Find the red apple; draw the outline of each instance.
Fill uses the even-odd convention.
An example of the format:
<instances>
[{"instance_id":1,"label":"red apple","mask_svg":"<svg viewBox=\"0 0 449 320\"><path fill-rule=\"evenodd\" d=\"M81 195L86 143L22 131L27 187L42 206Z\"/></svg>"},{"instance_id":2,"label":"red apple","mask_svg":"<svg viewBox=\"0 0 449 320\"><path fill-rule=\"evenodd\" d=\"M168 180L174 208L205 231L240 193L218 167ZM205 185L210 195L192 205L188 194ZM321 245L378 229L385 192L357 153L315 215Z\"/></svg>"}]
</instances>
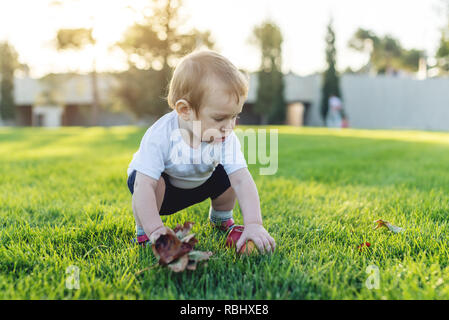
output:
<instances>
[{"instance_id":1,"label":"red apple","mask_svg":"<svg viewBox=\"0 0 449 320\"><path fill-rule=\"evenodd\" d=\"M258 253L258 250L255 244L252 240L247 240L246 243L243 244L239 252L241 254L247 254L247 255L251 254Z\"/></svg>"},{"instance_id":2,"label":"red apple","mask_svg":"<svg viewBox=\"0 0 449 320\"><path fill-rule=\"evenodd\" d=\"M236 247L237 242L240 238L242 233L243 233L244 227L242 226L234 226L230 231L226 239L226 246L230 248L235 247ZM259 251L258 250L256 246L252 240L247 240L242 246L239 252L241 254L249 254L256 253Z\"/></svg>"},{"instance_id":3,"label":"red apple","mask_svg":"<svg viewBox=\"0 0 449 320\"><path fill-rule=\"evenodd\" d=\"M228 234L227 238L226 239L226 246L230 248L235 247L238 240L239 240L242 233L245 227L237 225L232 228Z\"/></svg>"}]
</instances>

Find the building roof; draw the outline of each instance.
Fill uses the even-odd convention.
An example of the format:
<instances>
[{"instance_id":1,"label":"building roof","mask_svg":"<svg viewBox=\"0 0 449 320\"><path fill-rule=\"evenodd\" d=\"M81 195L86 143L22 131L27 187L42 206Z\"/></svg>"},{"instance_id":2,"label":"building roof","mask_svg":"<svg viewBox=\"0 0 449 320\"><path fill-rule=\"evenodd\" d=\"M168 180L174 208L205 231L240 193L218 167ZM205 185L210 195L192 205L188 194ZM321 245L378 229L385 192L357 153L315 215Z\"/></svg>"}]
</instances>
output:
<instances>
[{"instance_id":1,"label":"building roof","mask_svg":"<svg viewBox=\"0 0 449 320\"><path fill-rule=\"evenodd\" d=\"M53 92L64 104L88 104L92 103L92 88L91 84L92 78L88 75L58 74L38 79L28 78L15 78L15 99L16 105L35 105L44 92L49 91ZM100 98L104 98L115 83L115 79L110 75L98 75L98 85Z\"/></svg>"},{"instance_id":2,"label":"building roof","mask_svg":"<svg viewBox=\"0 0 449 320\"><path fill-rule=\"evenodd\" d=\"M88 104L92 103L92 94L91 77L88 75L64 74L59 74L39 79L28 78L15 78L15 100L17 105L34 105L45 90L52 90L57 92L65 104ZM287 102L304 101L313 101L319 93L319 76L315 75L303 77L290 73L284 76L285 92L285 98ZM104 98L115 83L115 78L111 75L103 74L98 76L98 83L100 95ZM258 79L255 72L250 75L250 82L247 103L255 103L257 96Z\"/></svg>"}]
</instances>

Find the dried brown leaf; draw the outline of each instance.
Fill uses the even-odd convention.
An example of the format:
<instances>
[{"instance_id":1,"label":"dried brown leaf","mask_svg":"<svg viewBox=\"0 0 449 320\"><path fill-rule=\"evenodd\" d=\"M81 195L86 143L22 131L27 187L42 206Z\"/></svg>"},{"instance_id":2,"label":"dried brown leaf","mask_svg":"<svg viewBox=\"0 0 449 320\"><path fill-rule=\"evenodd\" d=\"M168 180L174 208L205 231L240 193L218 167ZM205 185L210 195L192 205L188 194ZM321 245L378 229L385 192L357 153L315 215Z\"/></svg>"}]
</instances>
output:
<instances>
[{"instance_id":1,"label":"dried brown leaf","mask_svg":"<svg viewBox=\"0 0 449 320\"><path fill-rule=\"evenodd\" d=\"M209 251L210 252L196 251L196 250L188 253L189 260L198 261L200 261L209 260L210 256L214 255L213 254L213 253Z\"/></svg>"},{"instance_id":2,"label":"dried brown leaf","mask_svg":"<svg viewBox=\"0 0 449 320\"><path fill-rule=\"evenodd\" d=\"M373 222L377 223L377 226L374 228L377 229L382 227L386 227L387 228L394 233L399 233L403 231L403 228L399 227L393 225L387 221L380 219Z\"/></svg>"},{"instance_id":3,"label":"dried brown leaf","mask_svg":"<svg viewBox=\"0 0 449 320\"><path fill-rule=\"evenodd\" d=\"M182 242L189 243L191 239L195 237L195 234L192 233L192 234L187 235L181 239Z\"/></svg>"},{"instance_id":4,"label":"dried brown leaf","mask_svg":"<svg viewBox=\"0 0 449 320\"><path fill-rule=\"evenodd\" d=\"M158 259L160 265L166 266L175 272L181 272L185 270L196 270L199 261L207 261L213 253L211 252L193 251L194 247L198 241L195 237L195 234L188 234L192 228L193 222L186 222L183 226L179 225L173 230L167 228L167 234L160 236L152 246L153 253Z\"/></svg>"},{"instance_id":5,"label":"dried brown leaf","mask_svg":"<svg viewBox=\"0 0 449 320\"><path fill-rule=\"evenodd\" d=\"M180 257L175 261L171 262L173 263L168 264L168 266L172 271L177 272L181 272L185 270L188 264L189 260L189 259L186 253L184 255Z\"/></svg>"},{"instance_id":6,"label":"dried brown leaf","mask_svg":"<svg viewBox=\"0 0 449 320\"><path fill-rule=\"evenodd\" d=\"M190 259L186 268L188 270L192 271L196 270L197 266L197 261L191 260Z\"/></svg>"},{"instance_id":7,"label":"dried brown leaf","mask_svg":"<svg viewBox=\"0 0 449 320\"><path fill-rule=\"evenodd\" d=\"M191 230L194 223L195 222L191 222L187 221L182 226L179 224L175 227L173 231L177 236L180 239L184 238L187 234L188 235Z\"/></svg>"},{"instance_id":8,"label":"dried brown leaf","mask_svg":"<svg viewBox=\"0 0 449 320\"><path fill-rule=\"evenodd\" d=\"M177 259L185 254L189 252L193 249L193 246L181 242L174 234L167 232L167 234L160 236L152 246L153 251L156 257L159 257L159 263L162 265L166 265Z\"/></svg>"},{"instance_id":9,"label":"dried brown leaf","mask_svg":"<svg viewBox=\"0 0 449 320\"><path fill-rule=\"evenodd\" d=\"M383 227L387 227L386 224L387 223L388 223L387 221L380 219L375 221L373 221L377 224L374 229L377 229Z\"/></svg>"}]
</instances>

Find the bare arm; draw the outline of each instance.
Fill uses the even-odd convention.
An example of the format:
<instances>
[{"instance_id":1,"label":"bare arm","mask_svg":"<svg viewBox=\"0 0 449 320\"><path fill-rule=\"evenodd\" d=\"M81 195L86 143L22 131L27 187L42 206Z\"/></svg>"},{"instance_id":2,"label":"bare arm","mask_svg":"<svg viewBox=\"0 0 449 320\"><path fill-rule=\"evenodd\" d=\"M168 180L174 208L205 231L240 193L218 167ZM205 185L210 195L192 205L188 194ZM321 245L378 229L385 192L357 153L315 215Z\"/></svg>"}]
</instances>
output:
<instances>
[{"instance_id":1,"label":"bare arm","mask_svg":"<svg viewBox=\"0 0 449 320\"><path fill-rule=\"evenodd\" d=\"M237 196L242 213L244 222L245 225L252 224L258 224L262 225L262 219L260 207L260 201L258 193L257 188L252 177L247 168L242 168L232 173L229 177L232 186Z\"/></svg>"},{"instance_id":2,"label":"bare arm","mask_svg":"<svg viewBox=\"0 0 449 320\"><path fill-rule=\"evenodd\" d=\"M229 175L230 182L237 196L242 213L245 227L244 231L236 245L239 252L241 247L248 239L254 240L254 242L261 252L265 251L270 252L275 249L275 241L268 233L263 226L261 213L259 196L256 185L250 173L247 168L242 168Z\"/></svg>"},{"instance_id":3,"label":"bare arm","mask_svg":"<svg viewBox=\"0 0 449 320\"><path fill-rule=\"evenodd\" d=\"M150 241L154 242L158 236L165 233L165 228L158 211L156 199L156 194L157 180L147 176L137 171L134 187L134 191L132 199L132 204L134 213L140 222L146 234L150 239Z\"/></svg>"}]
</instances>

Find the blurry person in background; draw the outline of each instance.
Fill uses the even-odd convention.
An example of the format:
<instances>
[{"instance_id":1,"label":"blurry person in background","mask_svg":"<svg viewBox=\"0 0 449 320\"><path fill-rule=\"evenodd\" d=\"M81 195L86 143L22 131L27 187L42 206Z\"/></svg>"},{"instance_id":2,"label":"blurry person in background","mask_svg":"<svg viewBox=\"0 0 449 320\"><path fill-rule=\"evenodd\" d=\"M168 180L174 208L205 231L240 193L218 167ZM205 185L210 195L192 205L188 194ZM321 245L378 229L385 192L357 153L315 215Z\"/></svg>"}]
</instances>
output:
<instances>
[{"instance_id":1,"label":"blurry person in background","mask_svg":"<svg viewBox=\"0 0 449 320\"><path fill-rule=\"evenodd\" d=\"M328 101L329 109L326 119L326 123L327 127L334 128L347 128L348 126L348 122L343 109L342 102L340 98L333 94L329 97L329 103Z\"/></svg>"}]
</instances>

